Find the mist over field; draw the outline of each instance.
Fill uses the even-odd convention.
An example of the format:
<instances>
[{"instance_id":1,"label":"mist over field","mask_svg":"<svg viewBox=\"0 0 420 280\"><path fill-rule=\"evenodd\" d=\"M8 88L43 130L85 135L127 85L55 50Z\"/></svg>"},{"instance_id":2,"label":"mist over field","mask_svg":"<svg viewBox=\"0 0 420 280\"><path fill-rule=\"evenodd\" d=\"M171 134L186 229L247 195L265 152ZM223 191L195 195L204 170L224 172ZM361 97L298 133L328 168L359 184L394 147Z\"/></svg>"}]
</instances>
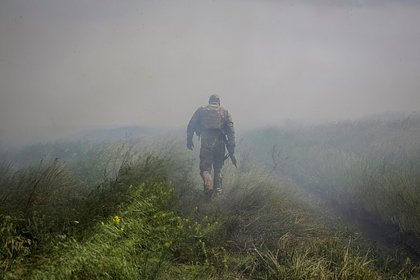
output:
<instances>
[{"instance_id":1,"label":"mist over field","mask_svg":"<svg viewBox=\"0 0 420 280\"><path fill-rule=\"evenodd\" d=\"M277 124L289 119L306 122L320 122L350 119L390 112L419 112L420 34L419 24L420 4L416 1L233 1L59 1L51 0L39 1L5 0L0 2L0 144L5 145L20 145L49 139L64 138L83 130L131 125L184 128L196 107L206 103L209 95L215 93L221 95L222 105L229 109L239 130L266 125Z\"/></svg>"},{"instance_id":2,"label":"mist over field","mask_svg":"<svg viewBox=\"0 0 420 280\"><path fill-rule=\"evenodd\" d=\"M391 280L420 279L420 2L385 0L314 1L228 0L126 1L104 0L0 0L0 279L250 279ZM192 115L213 94L219 94L222 105L232 114L236 136L227 113L211 104L217 115L200 113L187 125Z\"/></svg>"}]
</instances>

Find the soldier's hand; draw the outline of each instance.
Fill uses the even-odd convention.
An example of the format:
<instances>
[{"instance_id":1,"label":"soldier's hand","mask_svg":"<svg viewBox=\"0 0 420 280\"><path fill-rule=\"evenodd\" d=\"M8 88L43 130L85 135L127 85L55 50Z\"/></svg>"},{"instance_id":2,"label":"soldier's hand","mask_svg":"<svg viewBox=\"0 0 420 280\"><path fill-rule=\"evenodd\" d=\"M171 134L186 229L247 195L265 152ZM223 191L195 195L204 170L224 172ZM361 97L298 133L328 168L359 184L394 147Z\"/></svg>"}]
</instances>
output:
<instances>
[{"instance_id":1,"label":"soldier's hand","mask_svg":"<svg viewBox=\"0 0 420 280\"><path fill-rule=\"evenodd\" d=\"M192 141L187 141L187 148L192 151L194 147L194 145Z\"/></svg>"}]
</instances>

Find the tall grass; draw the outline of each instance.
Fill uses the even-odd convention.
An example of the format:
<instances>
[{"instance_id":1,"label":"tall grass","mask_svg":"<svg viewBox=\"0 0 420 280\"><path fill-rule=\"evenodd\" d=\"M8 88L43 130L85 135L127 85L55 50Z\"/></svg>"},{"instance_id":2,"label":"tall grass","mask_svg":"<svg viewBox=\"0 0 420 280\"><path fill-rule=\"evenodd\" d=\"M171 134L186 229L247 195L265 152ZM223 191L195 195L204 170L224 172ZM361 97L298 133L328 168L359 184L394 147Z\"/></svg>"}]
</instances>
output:
<instances>
[{"instance_id":1,"label":"tall grass","mask_svg":"<svg viewBox=\"0 0 420 280\"><path fill-rule=\"evenodd\" d=\"M418 267L409 263L403 267L393 263L386 268L379 267L373 254L369 253L356 236L343 230L342 226L332 227L326 224L320 208L293 183L275 177L249 162L238 170L229 165L224 169L224 195L208 203L203 196L196 159L186 152L182 142L177 139L144 147L129 147L115 149L112 157L118 169L97 185L89 185L74 169L58 160L17 171L3 168L1 195L3 199L1 222L1 276L7 279L372 279L390 278L403 279L419 275ZM20 202L23 196L30 206ZM248 155L238 154L239 159Z\"/></svg>"},{"instance_id":2,"label":"tall grass","mask_svg":"<svg viewBox=\"0 0 420 280\"><path fill-rule=\"evenodd\" d=\"M269 128L253 132L247 135L247 145L255 147L253 155L263 165L272 170L272 174L279 174L282 178L287 178L322 198L331 202L343 211L356 217L370 217L371 221L394 226L402 232L415 235L420 241L420 196L419 192L420 180L420 117L412 116L407 118L387 120L369 120L307 127L301 126L281 128ZM420 244L413 244L412 248L420 256Z\"/></svg>"}]
</instances>

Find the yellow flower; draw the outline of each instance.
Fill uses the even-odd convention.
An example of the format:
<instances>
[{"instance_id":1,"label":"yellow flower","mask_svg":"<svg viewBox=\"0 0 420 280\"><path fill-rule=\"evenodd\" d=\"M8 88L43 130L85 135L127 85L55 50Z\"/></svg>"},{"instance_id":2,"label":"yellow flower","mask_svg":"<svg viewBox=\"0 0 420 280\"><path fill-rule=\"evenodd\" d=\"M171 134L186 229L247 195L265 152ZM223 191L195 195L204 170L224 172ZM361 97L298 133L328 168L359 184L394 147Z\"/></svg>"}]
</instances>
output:
<instances>
[{"instance_id":1,"label":"yellow flower","mask_svg":"<svg viewBox=\"0 0 420 280\"><path fill-rule=\"evenodd\" d=\"M114 223L118 225L120 223L121 219L119 216L114 216L113 221Z\"/></svg>"},{"instance_id":2,"label":"yellow flower","mask_svg":"<svg viewBox=\"0 0 420 280\"><path fill-rule=\"evenodd\" d=\"M102 220L101 223L100 221L101 225L105 225L105 224Z\"/></svg>"}]
</instances>

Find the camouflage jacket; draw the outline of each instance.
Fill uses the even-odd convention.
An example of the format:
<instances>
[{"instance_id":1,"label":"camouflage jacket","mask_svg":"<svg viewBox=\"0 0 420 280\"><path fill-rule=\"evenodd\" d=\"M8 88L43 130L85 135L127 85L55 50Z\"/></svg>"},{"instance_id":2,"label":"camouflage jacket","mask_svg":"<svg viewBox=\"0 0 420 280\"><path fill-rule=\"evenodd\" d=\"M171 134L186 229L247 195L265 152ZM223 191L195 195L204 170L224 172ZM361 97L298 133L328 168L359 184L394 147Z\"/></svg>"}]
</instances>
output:
<instances>
[{"instance_id":1,"label":"camouflage jacket","mask_svg":"<svg viewBox=\"0 0 420 280\"><path fill-rule=\"evenodd\" d=\"M188 124L187 129L187 139L191 140L195 132L199 136L204 133L206 133L206 130L203 118L206 110L212 106L213 109L216 108L218 113L219 113L221 118L220 127L216 128L223 134L227 136L228 142L230 146L235 146L235 134L234 130L233 121L230 113L225 109L221 106L214 104L210 104L205 106L202 106L196 110Z\"/></svg>"}]
</instances>

